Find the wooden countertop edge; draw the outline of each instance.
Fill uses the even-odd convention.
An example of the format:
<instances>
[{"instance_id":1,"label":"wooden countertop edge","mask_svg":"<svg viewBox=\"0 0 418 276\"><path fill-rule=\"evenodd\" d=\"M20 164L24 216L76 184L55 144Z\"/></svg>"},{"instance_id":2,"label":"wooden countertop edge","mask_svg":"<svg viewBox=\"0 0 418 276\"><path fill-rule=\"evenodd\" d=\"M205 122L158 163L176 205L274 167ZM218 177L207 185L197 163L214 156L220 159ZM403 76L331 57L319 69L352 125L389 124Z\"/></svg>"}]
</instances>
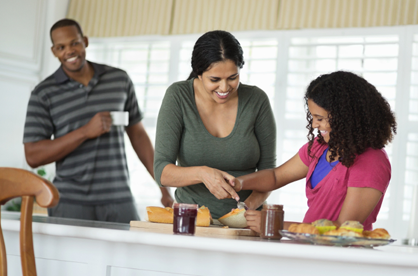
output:
<instances>
[{"instance_id":1,"label":"wooden countertop edge","mask_svg":"<svg viewBox=\"0 0 418 276\"><path fill-rule=\"evenodd\" d=\"M222 235L231 236L250 236L257 237L260 235L254 231L250 229L240 228L230 228L226 226L216 225L211 225L206 227L204 226L196 226L196 234L203 234L224 236ZM168 233L172 233L173 229L172 224L163 223L159 223L146 221L131 221L130 224L131 227L141 228L154 229L164 231L164 229Z\"/></svg>"}]
</instances>

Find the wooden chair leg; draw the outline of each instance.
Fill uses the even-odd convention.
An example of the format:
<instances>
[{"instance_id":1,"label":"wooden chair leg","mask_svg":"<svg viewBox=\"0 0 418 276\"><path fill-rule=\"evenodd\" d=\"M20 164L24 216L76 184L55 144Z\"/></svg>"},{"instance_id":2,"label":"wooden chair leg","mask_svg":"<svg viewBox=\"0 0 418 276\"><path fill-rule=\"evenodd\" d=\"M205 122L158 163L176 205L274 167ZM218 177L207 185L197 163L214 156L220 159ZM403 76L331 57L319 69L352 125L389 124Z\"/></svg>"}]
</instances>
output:
<instances>
[{"instance_id":1,"label":"wooden chair leg","mask_svg":"<svg viewBox=\"0 0 418 276\"><path fill-rule=\"evenodd\" d=\"M0 213L0 276L7 276L7 258L5 246L4 240L1 227L1 211Z\"/></svg>"},{"instance_id":2,"label":"wooden chair leg","mask_svg":"<svg viewBox=\"0 0 418 276\"><path fill-rule=\"evenodd\" d=\"M34 198L30 196L22 196L21 214L21 218L20 220L21 224L20 231L20 248L22 271L22 276L36 276L36 268L34 252L33 246L32 223L32 218L33 206Z\"/></svg>"},{"instance_id":3,"label":"wooden chair leg","mask_svg":"<svg viewBox=\"0 0 418 276\"><path fill-rule=\"evenodd\" d=\"M22 272L22 276L37 276L33 244L32 218L34 198L36 197L37 202L42 207L52 207L58 204L59 198L59 193L55 186L49 181L27 170L15 168L4 167L0 167L0 205L4 204L10 199L18 197L22 197L20 225L20 249ZM7 270L7 256L5 250L5 246L3 234L0 226L0 276L6 276Z\"/></svg>"}]
</instances>

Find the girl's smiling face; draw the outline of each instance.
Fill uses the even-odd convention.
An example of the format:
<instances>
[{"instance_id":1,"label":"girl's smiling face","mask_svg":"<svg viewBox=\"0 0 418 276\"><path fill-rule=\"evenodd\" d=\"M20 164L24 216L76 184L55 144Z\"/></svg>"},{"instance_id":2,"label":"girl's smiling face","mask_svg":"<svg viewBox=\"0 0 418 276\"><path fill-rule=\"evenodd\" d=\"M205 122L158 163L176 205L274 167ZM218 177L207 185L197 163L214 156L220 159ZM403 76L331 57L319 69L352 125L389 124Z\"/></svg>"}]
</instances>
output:
<instances>
[{"instance_id":1,"label":"girl's smiling face","mask_svg":"<svg viewBox=\"0 0 418 276\"><path fill-rule=\"evenodd\" d=\"M326 143L328 143L329 142L331 129L329 122L329 113L324 109L316 104L313 100L309 99L308 100L308 109L312 116L312 127L318 129L318 131L323 138Z\"/></svg>"}]
</instances>

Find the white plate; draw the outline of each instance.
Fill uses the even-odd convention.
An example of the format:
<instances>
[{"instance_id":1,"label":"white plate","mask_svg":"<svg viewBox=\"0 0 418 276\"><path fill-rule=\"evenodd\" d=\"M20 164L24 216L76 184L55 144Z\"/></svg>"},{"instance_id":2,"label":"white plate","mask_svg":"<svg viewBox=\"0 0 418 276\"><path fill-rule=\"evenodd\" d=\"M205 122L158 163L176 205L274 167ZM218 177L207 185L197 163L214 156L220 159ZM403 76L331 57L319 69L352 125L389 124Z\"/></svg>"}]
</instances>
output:
<instances>
[{"instance_id":1,"label":"white plate","mask_svg":"<svg viewBox=\"0 0 418 276\"><path fill-rule=\"evenodd\" d=\"M389 239L375 239L354 237L340 236L317 235L301 233L290 232L286 230L280 230L281 235L292 240L300 242L316 244L321 245L346 246L353 246L372 247L386 245L397 240Z\"/></svg>"}]
</instances>

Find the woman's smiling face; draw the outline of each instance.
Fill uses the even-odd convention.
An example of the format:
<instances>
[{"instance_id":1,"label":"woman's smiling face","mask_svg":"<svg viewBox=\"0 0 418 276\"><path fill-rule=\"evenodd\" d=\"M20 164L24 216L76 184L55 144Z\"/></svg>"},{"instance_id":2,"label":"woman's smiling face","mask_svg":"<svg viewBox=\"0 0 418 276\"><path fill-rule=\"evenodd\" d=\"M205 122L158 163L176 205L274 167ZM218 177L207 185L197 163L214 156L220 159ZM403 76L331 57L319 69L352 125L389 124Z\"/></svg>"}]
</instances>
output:
<instances>
[{"instance_id":1,"label":"woman's smiling face","mask_svg":"<svg viewBox=\"0 0 418 276\"><path fill-rule=\"evenodd\" d=\"M331 129L329 122L329 113L324 109L316 104L313 100L309 99L308 100L308 109L312 116L312 128L317 128L319 133L323 138L326 143L328 143L329 142Z\"/></svg>"},{"instance_id":2,"label":"woman's smiling face","mask_svg":"<svg viewBox=\"0 0 418 276\"><path fill-rule=\"evenodd\" d=\"M239 69L236 65L232 60L226 60L212 64L210 68L199 76L199 78L203 85L204 89L215 102L222 104L237 96L237 90L240 82L239 77Z\"/></svg>"}]
</instances>

